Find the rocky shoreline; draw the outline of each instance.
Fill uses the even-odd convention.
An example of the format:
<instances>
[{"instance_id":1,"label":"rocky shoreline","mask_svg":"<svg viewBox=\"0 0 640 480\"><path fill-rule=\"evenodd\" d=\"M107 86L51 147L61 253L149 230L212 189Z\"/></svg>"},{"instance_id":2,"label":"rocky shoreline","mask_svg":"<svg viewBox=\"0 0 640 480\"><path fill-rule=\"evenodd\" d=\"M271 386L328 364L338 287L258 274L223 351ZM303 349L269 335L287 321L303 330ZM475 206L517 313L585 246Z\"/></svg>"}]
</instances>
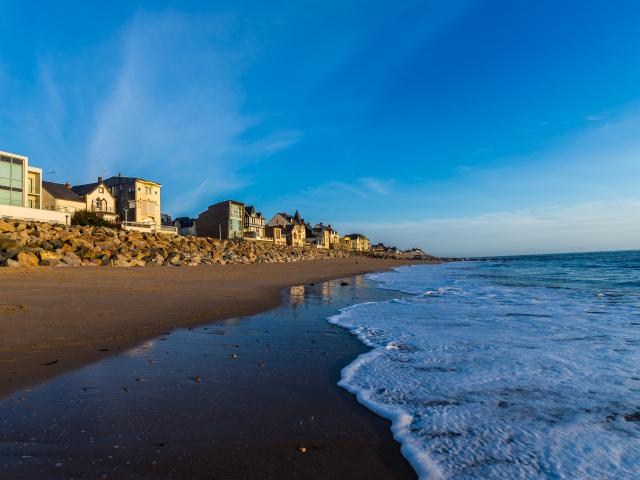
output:
<instances>
[{"instance_id":1,"label":"rocky shoreline","mask_svg":"<svg viewBox=\"0 0 640 480\"><path fill-rule=\"evenodd\" d=\"M223 241L207 237L177 236L168 234L127 231L104 227L55 225L44 223L12 221L8 222L0 221L0 266L10 267L63 266L105 266L128 267L179 266L196 266L204 264L235 264L292 262L360 256L393 259L406 259L402 255L374 252L359 253L348 251L319 249L312 247L294 247L277 245L267 242L243 241Z\"/></svg>"}]
</instances>

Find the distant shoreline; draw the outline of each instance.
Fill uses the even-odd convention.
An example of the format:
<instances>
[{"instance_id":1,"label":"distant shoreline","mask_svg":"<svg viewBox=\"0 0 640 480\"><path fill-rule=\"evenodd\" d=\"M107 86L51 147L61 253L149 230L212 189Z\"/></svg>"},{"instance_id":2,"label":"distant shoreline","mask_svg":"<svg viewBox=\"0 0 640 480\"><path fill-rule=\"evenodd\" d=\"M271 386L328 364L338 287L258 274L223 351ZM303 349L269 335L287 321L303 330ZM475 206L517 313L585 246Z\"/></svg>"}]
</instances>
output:
<instances>
[{"instance_id":1,"label":"distant shoreline","mask_svg":"<svg viewBox=\"0 0 640 480\"><path fill-rule=\"evenodd\" d=\"M173 328L208 323L218 320L256 314L276 307L282 303L282 290L288 287L388 269L399 266L420 263L437 263L432 261L420 262L413 260L386 260L366 258L344 258L293 263L205 266L199 268L109 269L68 268L60 269L0 269L0 281L3 285L0 300L0 398L63 373L96 361L133 346Z\"/></svg>"}]
</instances>

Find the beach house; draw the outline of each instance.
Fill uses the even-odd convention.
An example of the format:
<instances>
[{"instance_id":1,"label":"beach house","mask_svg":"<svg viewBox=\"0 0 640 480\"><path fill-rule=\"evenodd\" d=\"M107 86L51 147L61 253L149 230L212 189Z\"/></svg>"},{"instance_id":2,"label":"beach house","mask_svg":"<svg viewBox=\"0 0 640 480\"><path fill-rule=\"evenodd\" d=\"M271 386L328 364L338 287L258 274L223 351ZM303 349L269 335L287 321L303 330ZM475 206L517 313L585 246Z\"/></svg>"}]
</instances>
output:
<instances>
[{"instance_id":1,"label":"beach house","mask_svg":"<svg viewBox=\"0 0 640 480\"><path fill-rule=\"evenodd\" d=\"M108 178L103 182L108 188L115 199L116 203L116 212L122 221L126 223L138 224L153 229L160 229L162 224L161 215L161 184L136 177L127 177L120 174Z\"/></svg>"},{"instance_id":2,"label":"beach house","mask_svg":"<svg viewBox=\"0 0 640 480\"><path fill-rule=\"evenodd\" d=\"M266 237L272 240L275 245L287 245L287 240L286 235L283 231L283 228L279 226L265 226Z\"/></svg>"},{"instance_id":3,"label":"beach house","mask_svg":"<svg viewBox=\"0 0 640 480\"><path fill-rule=\"evenodd\" d=\"M111 192L109 188L104 181L102 177L99 177L97 182L87 184L72 186L71 189L84 203L84 209L90 212L94 212L99 217L109 221L113 221L117 220L118 216L116 209L116 199Z\"/></svg>"},{"instance_id":4,"label":"beach house","mask_svg":"<svg viewBox=\"0 0 640 480\"><path fill-rule=\"evenodd\" d=\"M330 225L324 225L323 222L315 225L312 229L312 236L309 240L310 243L314 245L318 248L325 249L329 249L331 244L331 233L332 229Z\"/></svg>"},{"instance_id":5,"label":"beach house","mask_svg":"<svg viewBox=\"0 0 640 480\"><path fill-rule=\"evenodd\" d=\"M44 209L42 197L42 169L30 165L28 157L8 152L0 151L0 218L29 220L56 223L70 223L70 214Z\"/></svg>"},{"instance_id":6,"label":"beach house","mask_svg":"<svg viewBox=\"0 0 640 480\"><path fill-rule=\"evenodd\" d=\"M178 229L178 234L185 236L190 235L197 236L196 224L196 220L194 218L186 217L178 217L173 221L173 225Z\"/></svg>"},{"instance_id":7,"label":"beach house","mask_svg":"<svg viewBox=\"0 0 640 480\"><path fill-rule=\"evenodd\" d=\"M352 250L358 252L364 252L370 250L370 240L364 235L357 233L353 233L342 237L341 242L344 248L348 250Z\"/></svg>"},{"instance_id":8,"label":"beach house","mask_svg":"<svg viewBox=\"0 0 640 480\"><path fill-rule=\"evenodd\" d=\"M244 218L245 223L244 234L244 238L261 240L266 238L265 223L265 219L262 213L257 211L254 206L245 206L244 213L245 211Z\"/></svg>"},{"instance_id":9,"label":"beach house","mask_svg":"<svg viewBox=\"0 0 640 480\"><path fill-rule=\"evenodd\" d=\"M199 215L197 219L197 235L217 238L222 240L229 239L240 239L244 238L245 213L245 207L242 202L231 200L228 200L209 206L207 210Z\"/></svg>"},{"instance_id":10,"label":"beach house","mask_svg":"<svg viewBox=\"0 0 640 480\"><path fill-rule=\"evenodd\" d=\"M68 213L72 214L80 210L84 210L86 205L84 200L75 192L71 189L71 185L67 182L66 184L43 181L41 193L42 201L42 207L47 210Z\"/></svg>"},{"instance_id":11,"label":"beach house","mask_svg":"<svg viewBox=\"0 0 640 480\"><path fill-rule=\"evenodd\" d=\"M306 244L306 240L307 226L303 219L297 210L293 216L283 212L276 213L271 219L268 224L268 226L273 227L277 226L282 228L282 232L286 237L287 245L301 247Z\"/></svg>"},{"instance_id":12,"label":"beach house","mask_svg":"<svg viewBox=\"0 0 640 480\"><path fill-rule=\"evenodd\" d=\"M28 157L7 152L0 151L0 205L39 209L41 208L42 169L31 166L30 167Z\"/></svg>"}]
</instances>

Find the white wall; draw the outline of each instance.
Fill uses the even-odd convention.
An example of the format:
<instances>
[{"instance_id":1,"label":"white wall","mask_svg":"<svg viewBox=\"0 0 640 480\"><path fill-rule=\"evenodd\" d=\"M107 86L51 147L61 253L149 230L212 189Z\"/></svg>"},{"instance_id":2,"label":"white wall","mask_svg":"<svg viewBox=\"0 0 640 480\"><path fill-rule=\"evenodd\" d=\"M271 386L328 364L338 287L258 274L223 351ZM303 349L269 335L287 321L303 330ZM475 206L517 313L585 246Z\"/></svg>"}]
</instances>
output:
<instances>
[{"instance_id":1,"label":"white wall","mask_svg":"<svg viewBox=\"0 0 640 480\"><path fill-rule=\"evenodd\" d=\"M10 217L17 220L28 220L53 223L70 224L72 213L67 213L47 210L14 206L6 205L0 205L0 217Z\"/></svg>"}]
</instances>

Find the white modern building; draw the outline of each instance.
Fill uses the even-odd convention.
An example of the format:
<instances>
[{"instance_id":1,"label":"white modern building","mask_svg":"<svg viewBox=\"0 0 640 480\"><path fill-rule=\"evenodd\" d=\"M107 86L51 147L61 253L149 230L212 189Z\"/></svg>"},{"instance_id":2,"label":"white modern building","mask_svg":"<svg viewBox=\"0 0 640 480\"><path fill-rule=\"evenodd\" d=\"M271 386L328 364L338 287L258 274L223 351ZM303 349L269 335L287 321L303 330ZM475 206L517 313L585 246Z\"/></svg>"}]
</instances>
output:
<instances>
[{"instance_id":1,"label":"white modern building","mask_svg":"<svg viewBox=\"0 0 640 480\"><path fill-rule=\"evenodd\" d=\"M54 212L42 209L42 169L29 165L28 157L7 152L0 151L0 218L29 220L70 224L70 215L59 212Z\"/></svg>"}]
</instances>

